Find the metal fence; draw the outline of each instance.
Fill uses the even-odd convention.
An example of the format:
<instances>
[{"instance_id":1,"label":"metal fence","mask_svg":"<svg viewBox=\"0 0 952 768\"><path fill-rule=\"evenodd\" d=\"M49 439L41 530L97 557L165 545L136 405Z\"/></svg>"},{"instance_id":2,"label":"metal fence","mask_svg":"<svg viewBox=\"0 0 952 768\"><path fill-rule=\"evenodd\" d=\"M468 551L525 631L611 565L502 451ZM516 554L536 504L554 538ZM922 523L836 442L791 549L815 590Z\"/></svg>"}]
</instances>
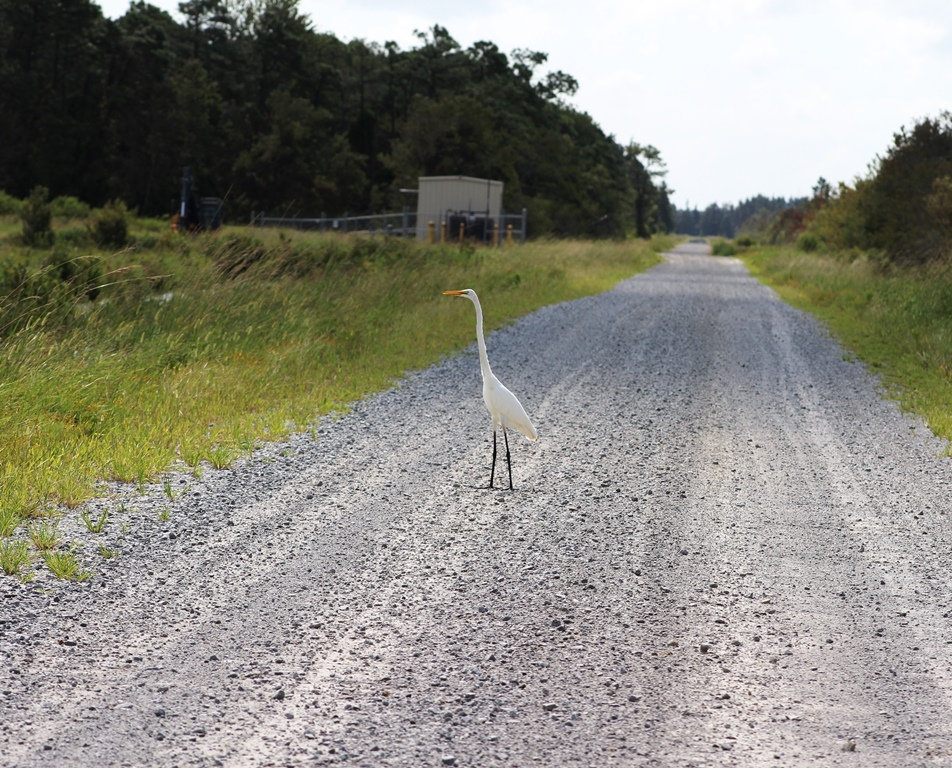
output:
<instances>
[{"instance_id":1,"label":"metal fence","mask_svg":"<svg viewBox=\"0 0 952 768\"><path fill-rule=\"evenodd\" d=\"M353 233L372 235L381 234L405 237L424 241L441 242L456 241L459 237L458 220L462 217L485 217L485 212L472 212L442 211L433 221L418 222L416 213L405 207L402 213L355 216L347 215L330 217L323 213L318 217L285 217L268 216L261 212L252 212L250 225L264 227L281 227L306 231ZM492 219L492 228L483 226L478 229L480 233L479 241L487 244L514 241L524 244L526 239L527 212L524 208L520 214L501 213L498 223ZM462 234L467 237L465 225Z\"/></svg>"}]
</instances>

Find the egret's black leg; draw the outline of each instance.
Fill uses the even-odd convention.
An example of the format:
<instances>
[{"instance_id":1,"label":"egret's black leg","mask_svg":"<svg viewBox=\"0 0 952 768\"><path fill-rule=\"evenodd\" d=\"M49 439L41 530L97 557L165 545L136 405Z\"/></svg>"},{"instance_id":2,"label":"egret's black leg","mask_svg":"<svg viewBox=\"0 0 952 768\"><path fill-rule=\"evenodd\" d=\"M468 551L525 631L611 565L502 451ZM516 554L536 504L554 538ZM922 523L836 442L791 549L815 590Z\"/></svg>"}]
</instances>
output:
<instances>
[{"instance_id":1,"label":"egret's black leg","mask_svg":"<svg viewBox=\"0 0 952 768\"><path fill-rule=\"evenodd\" d=\"M496 429L494 423L493 428L493 448L492 463L490 483L490 488L494 488L494 474L497 452Z\"/></svg>"},{"instance_id":2,"label":"egret's black leg","mask_svg":"<svg viewBox=\"0 0 952 768\"><path fill-rule=\"evenodd\" d=\"M507 431L505 427L503 427L503 431L506 448L506 454L507 464L509 476L510 490L513 490L512 474L511 469L510 453L508 443Z\"/></svg>"}]
</instances>

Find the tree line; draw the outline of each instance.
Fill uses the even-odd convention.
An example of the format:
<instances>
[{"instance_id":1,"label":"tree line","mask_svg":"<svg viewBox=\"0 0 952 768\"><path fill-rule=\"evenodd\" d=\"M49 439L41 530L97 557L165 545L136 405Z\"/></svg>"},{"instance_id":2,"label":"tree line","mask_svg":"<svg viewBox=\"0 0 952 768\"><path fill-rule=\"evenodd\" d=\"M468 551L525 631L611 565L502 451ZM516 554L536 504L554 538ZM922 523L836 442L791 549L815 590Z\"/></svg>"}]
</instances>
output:
<instances>
[{"instance_id":1,"label":"tree line","mask_svg":"<svg viewBox=\"0 0 952 768\"><path fill-rule=\"evenodd\" d=\"M937 116L918 119L911 128L901 127L884 153L871 160L866 174L846 183L832 184L820 176L809 197L789 201L755 198L748 202L759 211L744 219L752 206L743 204L735 209L735 220L743 221L732 232L728 225L714 231L713 222L718 220L718 211L709 208L704 213L677 211L675 215L676 232L723 236L746 235L765 243L794 243L804 251L824 250L849 258L865 255L884 265L921 265L948 261L952 256L952 113L944 112Z\"/></svg>"},{"instance_id":2,"label":"tree line","mask_svg":"<svg viewBox=\"0 0 952 768\"><path fill-rule=\"evenodd\" d=\"M801 205L806 199L769 198L760 194L736 204L720 205L714 202L701 211L696 208L677 209L674 214L674 231L679 234L706 237L716 237L733 238L738 235L752 234L770 226L777 214L781 211Z\"/></svg>"},{"instance_id":3,"label":"tree line","mask_svg":"<svg viewBox=\"0 0 952 768\"><path fill-rule=\"evenodd\" d=\"M233 220L254 210L293 215L368 213L397 210L406 202L399 189L416 187L418 176L462 174L505 181L504 206L510 210L528 209L533 234L617 236L672 230L674 225L663 161L657 148L633 142L623 145L566 102L579 88L576 79L561 71L543 72L547 54L520 48L507 54L486 40L464 49L440 25L417 34L418 44L406 51L393 42L343 41L317 30L295 0L190 0L179 4L181 20L143 1L133 2L122 17L110 21L91 0L0 0L0 189L21 199L40 184L54 197L68 195L97 206L120 200L143 215L171 213L184 165L192 168L203 194L223 197Z\"/></svg>"},{"instance_id":4,"label":"tree line","mask_svg":"<svg viewBox=\"0 0 952 768\"><path fill-rule=\"evenodd\" d=\"M945 112L938 116L919 119L911 129L899 128L886 152L872 161L867 174L850 184L843 183L833 186L821 177L813 191L813 196L801 209L801 225L790 237L808 250L827 249L843 252L865 252L886 263L901 264L922 264L948 260L952 254L952 114Z\"/></svg>"}]
</instances>

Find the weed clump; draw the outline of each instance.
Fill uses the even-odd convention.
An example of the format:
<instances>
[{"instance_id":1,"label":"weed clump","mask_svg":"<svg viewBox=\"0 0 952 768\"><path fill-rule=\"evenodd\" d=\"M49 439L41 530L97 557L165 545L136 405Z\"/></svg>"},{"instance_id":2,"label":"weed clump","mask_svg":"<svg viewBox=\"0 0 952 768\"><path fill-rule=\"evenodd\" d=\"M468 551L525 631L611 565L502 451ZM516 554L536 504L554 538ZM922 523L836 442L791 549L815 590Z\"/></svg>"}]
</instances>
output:
<instances>
[{"instance_id":1,"label":"weed clump","mask_svg":"<svg viewBox=\"0 0 952 768\"><path fill-rule=\"evenodd\" d=\"M101 290L105 270L101 259L96 256L70 257L54 250L39 269L32 269L21 259L8 258L0 263L0 338L10 336L36 323L52 326L60 326L74 314L78 302L82 299L95 300Z\"/></svg>"},{"instance_id":2,"label":"weed clump","mask_svg":"<svg viewBox=\"0 0 952 768\"><path fill-rule=\"evenodd\" d=\"M244 235L231 235L223 239L216 239L210 240L205 252L222 276L228 279L233 279L239 277L264 259L267 252L262 242L252 237Z\"/></svg>"},{"instance_id":3,"label":"weed clump","mask_svg":"<svg viewBox=\"0 0 952 768\"><path fill-rule=\"evenodd\" d=\"M61 285L46 271L33 272L25 263L8 257L0 266L0 337L12 335L26 327L35 320L50 314L54 307L61 306L60 295L62 291Z\"/></svg>"},{"instance_id":4,"label":"weed clump","mask_svg":"<svg viewBox=\"0 0 952 768\"><path fill-rule=\"evenodd\" d=\"M93 574L83 569L73 552L55 551L43 551L43 558L48 568L59 578L64 580L87 581Z\"/></svg>"},{"instance_id":5,"label":"weed clump","mask_svg":"<svg viewBox=\"0 0 952 768\"><path fill-rule=\"evenodd\" d=\"M0 566L5 574L23 577L23 569L31 564L33 555L29 547L29 543L24 540L17 540L5 539L0 542Z\"/></svg>"},{"instance_id":6,"label":"weed clump","mask_svg":"<svg viewBox=\"0 0 952 768\"><path fill-rule=\"evenodd\" d=\"M44 268L48 273L49 277L65 285L69 289L65 292L76 296L84 295L90 300L95 300L101 289L105 271L102 259L96 255L69 258L55 250L44 264Z\"/></svg>"}]
</instances>

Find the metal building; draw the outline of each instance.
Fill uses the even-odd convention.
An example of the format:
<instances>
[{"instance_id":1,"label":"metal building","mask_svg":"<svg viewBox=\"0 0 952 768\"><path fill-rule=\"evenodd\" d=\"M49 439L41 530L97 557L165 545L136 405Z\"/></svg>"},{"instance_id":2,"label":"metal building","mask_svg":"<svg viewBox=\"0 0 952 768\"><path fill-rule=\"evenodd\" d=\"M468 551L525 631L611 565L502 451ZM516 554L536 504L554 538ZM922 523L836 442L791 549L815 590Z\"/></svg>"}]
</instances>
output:
<instances>
[{"instance_id":1,"label":"metal building","mask_svg":"<svg viewBox=\"0 0 952 768\"><path fill-rule=\"evenodd\" d=\"M433 221L438 233L444 220L450 225L460 221L466 220L466 231L491 231L494 224L499 224L501 220L504 183L500 181L464 176L419 177L418 201L416 225L417 240L426 240L429 222Z\"/></svg>"}]
</instances>

